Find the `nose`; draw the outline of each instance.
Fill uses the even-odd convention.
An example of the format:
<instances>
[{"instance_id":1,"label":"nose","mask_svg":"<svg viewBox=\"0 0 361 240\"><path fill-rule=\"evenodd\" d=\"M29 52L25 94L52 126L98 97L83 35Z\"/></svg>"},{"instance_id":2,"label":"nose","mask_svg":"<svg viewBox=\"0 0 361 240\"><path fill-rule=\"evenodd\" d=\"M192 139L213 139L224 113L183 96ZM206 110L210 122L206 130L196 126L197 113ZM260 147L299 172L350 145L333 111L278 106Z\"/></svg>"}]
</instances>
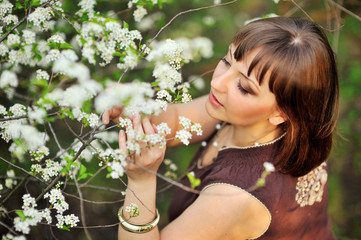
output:
<instances>
[{"instance_id":1,"label":"nose","mask_svg":"<svg viewBox=\"0 0 361 240\"><path fill-rule=\"evenodd\" d=\"M211 87L214 89L218 92L222 93L227 92L229 81L231 78L231 73L230 69L227 69L223 71L215 71L213 75L211 83Z\"/></svg>"}]
</instances>

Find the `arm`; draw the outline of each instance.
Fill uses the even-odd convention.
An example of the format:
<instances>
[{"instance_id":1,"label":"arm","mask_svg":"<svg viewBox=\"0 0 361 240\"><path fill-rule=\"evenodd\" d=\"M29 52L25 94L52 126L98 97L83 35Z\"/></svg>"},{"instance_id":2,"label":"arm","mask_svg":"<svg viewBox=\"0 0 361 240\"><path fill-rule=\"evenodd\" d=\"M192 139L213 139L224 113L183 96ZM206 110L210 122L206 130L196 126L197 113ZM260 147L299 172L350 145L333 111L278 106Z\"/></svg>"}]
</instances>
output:
<instances>
[{"instance_id":1,"label":"arm","mask_svg":"<svg viewBox=\"0 0 361 240\"><path fill-rule=\"evenodd\" d=\"M128 239L137 240L145 239L150 240L157 240L162 239L171 240L186 239L190 240L203 239L211 240L214 239L246 239L259 236L267 229L270 223L270 214L263 204L247 192L235 186L223 184L216 184L210 186L203 191L194 203L183 212L177 219L172 222L160 232L157 227L146 233L141 234L128 232L119 225L118 239L124 240ZM148 223L155 219L156 205L156 176L132 164L129 164L127 172L128 178L128 187L124 203L124 207L132 203L136 203L139 207L140 216L133 218L129 218L129 213L123 213L123 217L130 223L138 225ZM148 148L143 148L139 156L135 156L135 162L152 171L157 171L164 155L164 150L157 147L152 147ZM140 130L148 135L154 131L148 119L144 119ZM121 149L125 149L125 136L122 132L119 137L119 144ZM141 120L133 119L134 127L139 128Z\"/></svg>"}]
</instances>

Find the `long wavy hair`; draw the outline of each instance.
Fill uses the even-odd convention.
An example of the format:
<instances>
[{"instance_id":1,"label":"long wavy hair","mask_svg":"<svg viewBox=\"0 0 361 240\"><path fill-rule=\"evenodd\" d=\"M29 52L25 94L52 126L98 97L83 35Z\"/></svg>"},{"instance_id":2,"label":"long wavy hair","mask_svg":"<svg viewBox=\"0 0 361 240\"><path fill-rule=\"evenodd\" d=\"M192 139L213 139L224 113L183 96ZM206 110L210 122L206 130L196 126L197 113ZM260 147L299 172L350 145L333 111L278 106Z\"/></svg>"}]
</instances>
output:
<instances>
[{"instance_id":1,"label":"long wavy hair","mask_svg":"<svg viewBox=\"0 0 361 240\"><path fill-rule=\"evenodd\" d=\"M238 32L232 42L237 47L234 53L234 58L240 60L251 50L257 48L261 49L252 62L248 70L248 75L255 71L257 79L261 85L267 72L269 77L269 89L275 96L278 106L287 117L287 121L282 126L287 133L282 141L282 147L277 157L275 164L281 171L296 177L304 175L325 161L329 155L332 145L332 136L338 117L339 97L338 74L334 54L323 31L314 23L301 18L286 18L278 17L259 20L249 23Z\"/></svg>"}]
</instances>

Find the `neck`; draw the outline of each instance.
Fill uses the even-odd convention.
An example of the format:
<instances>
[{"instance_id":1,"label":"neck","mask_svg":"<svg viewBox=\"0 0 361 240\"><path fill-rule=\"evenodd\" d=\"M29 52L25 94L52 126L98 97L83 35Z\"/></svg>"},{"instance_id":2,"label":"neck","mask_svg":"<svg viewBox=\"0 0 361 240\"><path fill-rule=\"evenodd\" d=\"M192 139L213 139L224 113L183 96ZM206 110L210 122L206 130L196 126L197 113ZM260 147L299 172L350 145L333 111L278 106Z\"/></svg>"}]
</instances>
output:
<instances>
[{"instance_id":1,"label":"neck","mask_svg":"<svg viewBox=\"0 0 361 240\"><path fill-rule=\"evenodd\" d=\"M233 128L232 135L230 140L232 141L231 145L243 147L251 146L255 144L256 142L260 144L272 141L273 140L282 135L283 132L282 132L281 128L272 125L265 128L260 129L244 128L246 127L233 126Z\"/></svg>"}]
</instances>

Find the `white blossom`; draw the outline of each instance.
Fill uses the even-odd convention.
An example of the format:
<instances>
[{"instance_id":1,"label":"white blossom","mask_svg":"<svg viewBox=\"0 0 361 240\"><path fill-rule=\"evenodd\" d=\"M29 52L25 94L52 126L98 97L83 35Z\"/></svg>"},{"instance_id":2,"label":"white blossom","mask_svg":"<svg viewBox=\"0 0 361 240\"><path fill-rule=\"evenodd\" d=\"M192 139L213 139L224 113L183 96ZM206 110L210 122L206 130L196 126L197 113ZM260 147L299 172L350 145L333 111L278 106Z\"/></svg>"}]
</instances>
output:
<instances>
[{"instance_id":1,"label":"white blossom","mask_svg":"<svg viewBox=\"0 0 361 240\"><path fill-rule=\"evenodd\" d=\"M190 143L189 140L190 138L191 140L192 134L188 131L183 129L178 131L177 130L175 138L180 140L183 144L188 145Z\"/></svg>"},{"instance_id":2,"label":"white blossom","mask_svg":"<svg viewBox=\"0 0 361 240\"><path fill-rule=\"evenodd\" d=\"M170 134L171 132L171 128L167 125L169 124L162 122L164 123L161 123L158 125L156 127L158 134L163 135L165 136Z\"/></svg>"},{"instance_id":3,"label":"white blossom","mask_svg":"<svg viewBox=\"0 0 361 240\"><path fill-rule=\"evenodd\" d=\"M176 84L181 82L182 81L181 74L176 70L169 65L167 64L162 64L158 63L155 67L153 71L153 75L156 79L156 81L159 81L159 87L162 89L170 89L171 91L175 91L175 86Z\"/></svg>"},{"instance_id":4,"label":"white blossom","mask_svg":"<svg viewBox=\"0 0 361 240\"><path fill-rule=\"evenodd\" d=\"M167 91L163 89L163 90L158 91L157 93L157 97L158 99L162 99L164 98L169 102L173 101L172 100L172 96L167 92L169 91Z\"/></svg>"},{"instance_id":5,"label":"white blossom","mask_svg":"<svg viewBox=\"0 0 361 240\"><path fill-rule=\"evenodd\" d=\"M30 226L28 222L24 221L19 217L16 217L14 220L14 227L16 231L21 232L25 234L29 234L30 230Z\"/></svg>"},{"instance_id":6,"label":"white blossom","mask_svg":"<svg viewBox=\"0 0 361 240\"><path fill-rule=\"evenodd\" d=\"M92 18L94 14L94 7L96 3L96 1L94 0L82 0L77 4L82 8L75 14L80 15L81 15L85 13L88 13L89 18Z\"/></svg>"},{"instance_id":7,"label":"white blossom","mask_svg":"<svg viewBox=\"0 0 361 240\"><path fill-rule=\"evenodd\" d=\"M30 30L23 30L23 34L24 42L27 44L31 44L35 43L36 37L36 36L35 32L34 32Z\"/></svg>"},{"instance_id":8,"label":"white blossom","mask_svg":"<svg viewBox=\"0 0 361 240\"><path fill-rule=\"evenodd\" d=\"M112 172L110 174L111 178L115 179L119 179L118 178L123 176L124 172L124 168L126 165L126 163L124 162L120 162L112 161L114 162L110 162L108 165L112 170Z\"/></svg>"},{"instance_id":9,"label":"white blossom","mask_svg":"<svg viewBox=\"0 0 361 240\"><path fill-rule=\"evenodd\" d=\"M13 3L12 5L8 0L3 0L0 4L0 19L4 18L7 15L5 14L11 13L13 7Z\"/></svg>"},{"instance_id":10,"label":"white blossom","mask_svg":"<svg viewBox=\"0 0 361 240\"><path fill-rule=\"evenodd\" d=\"M264 165L265 170L268 172L274 172L275 170L275 168L273 164L269 162L264 162L263 167Z\"/></svg>"},{"instance_id":11,"label":"white blossom","mask_svg":"<svg viewBox=\"0 0 361 240\"><path fill-rule=\"evenodd\" d=\"M51 79L50 78L49 74L45 71L41 69L38 69L36 72L37 76L36 74L36 79L39 80L43 79L47 80Z\"/></svg>"},{"instance_id":12,"label":"white blossom","mask_svg":"<svg viewBox=\"0 0 361 240\"><path fill-rule=\"evenodd\" d=\"M136 22L140 22L142 19L147 13L147 11L143 6L137 5L137 9L135 10L133 14L134 18L134 19Z\"/></svg>"},{"instance_id":13,"label":"white blossom","mask_svg":"<svg viewBox=\"0 0 361 240\"><path fill-rule=\"evenodd\" d=\"M120 69L125 69L129 68L132 69L137 65L138 61L138 55L130 51L128 53L123 60L125 62L123 63L118 63L117 66Z\"/></svg>"},{"instance_id":14,"label":"white blossom","mask_svg":"<svg viewBox=\"0 0 361 240\"><path fill-rule=\"evenodd\" d=\"M9 48L4 43L0 43L0 56L4 56L9 52Z\"/></svg>"},{"instance_id":15,"label":"white blossom","mask_svg":"<svg viewBox=\"0 0 361 240\"><path fill-rule=\"evenodd\" d=\"M170 66L176 70L180 69L180 66L182 59L181 57L182 49L179 44L178 45L176 41L169 39L167 39L167 40L156 43L153 42L152 46L154 48L149 54L146 58L148 61L159 61L163 60L164 62L168 62Z\"/></svg>"},{"instance_id":16,"label":"white blossom","mask_svg":"<svg viewBox=\"0 0 361 240\"><path fill-rule=\"evenodd\" d=\"M49 63L53 62L59 59L61 55L59 50L57 49L51 49L46 56L46 62Z\"/></svg>"},{"instance_id":17,"label":"white blossom","mask_svg":"<svg viewBox=\"0 0 361 240\"><path fill-rule=\"evenodd\" d=\"M5 107L4 106L0 104L0 115L6 115L7 113L7 111Z\"/></svg>"},{"instance_id":18,"label":"white blossom","mask_svg":"<svg viewBox=\"0 0 361 240\"><path fill-rule=\"evenodd\" d=\"M12 24L11 23L15 24L18 23L18 17L15 15L10 15L12 14L8 15L2 20L8 25Z\"/></svg>"},{"instance_id":19,"label":"white blossom","mask_svg":"<svg viewBox=\"0 0 361 240\"><path fill-rule=\"evenodd\" d=\"M35 106L31 108L29 108L28 115L30 122L32 123L36 122L41 124L44 123L44 118L46 115L46 111L43 109Z\"/></svg>"},{"instance_id":20,"label":"white blossom","mask_svg":"<svg viewBox=\"0 0 361 240\"><path fill-rule=\"evenodd\" d=\"M10 47L16 44L20 44L20 37L16 34L9 34L7 38L7 45Z\"/></svg>"},{"instance_id":21,"label":"white blossom","mask_svg":"<svg viewBox=\"0 0 361 240\"><path fill-rule=\"evenodd\" d=\"M48 43L52 42L61 44L66 42L65 41L63 37L64 36L62 36L60 34L56 34L52 35L48 40L47 39Z\"/></svg>"},{"instance_id":22,"label":"white blossom","mask_svg":"<svg viewBox=\"0 0 361 240\"><path fill-rule=\"evenodd\" d=\"M187 93L183 93L182 96L182 101L183 103L187 103L191 101L192 100L191 95Z\"/></svg>"},{"instance_id":23,"label":"white blossom","mask_svg":"<svg viewBox=\"0 0 361 240\"><path fill-rule=\"evenodd\" d=\"M51 24L49 21L52 17L54 14L50 6L45 8L41 7L37 7L28 17L28 21L31 22L36 26L40 28L40 30L46 31L47 30L51 28Z\"/></svg>"},{"instance_id":24,"label":"white blossom","mask_svg":"<svg viewBox=\"0 0 361 240\"><path fill-rule=\"evenodd\" d=\"M16 103L18 104L15 104L9 108L10 112L12 113L14 117L18 117L26 115L26 107L24 105L20 104Z\"/></svg>"},{"instance_id":25,"label":"white blossom","mask_svg":"<svg viewBox=\"0 0 361 240\"><path fill-rule=\"evenodd\" d=\"M188 129L190 128L192 123L191 120L183 116L179 116L179 124L181 124L184 129Z\"/></svg>"},{"instance_id":26,"label":"white blossom","mask_svg":"<svg viewBox=\"0 0 361 240\"><path fill-rule=\"evenodd\" d=\"M203 132L202 129L201 125L198 123L196 123L191 126L191 130L192 134L194 132L199 136L201 136Z\"/></svg>"},{"instance_id":27,"label":"white blossom","mask_svg":"<svg viewBox=\"0 0 361 240\"><path fill-rule=\"evenodd\" d=\"M79 59L78 55L72 50L70 49L66 49L62 51L61 54L64 57L73 62L75 62Z\"/></svg>"},{"instance_id":28,"label":"white blossom","mask_svg":"<svg viewBox=\"0 0 361 240\"><path fill-rule=\"evenodd\" d=\"M4 88L8 86L15 87L19 86L18 85L18 80L17 76L14 72L6 70L4 70L1 75L0 78L0 88Z\"/></svg>"}]
</instances>

